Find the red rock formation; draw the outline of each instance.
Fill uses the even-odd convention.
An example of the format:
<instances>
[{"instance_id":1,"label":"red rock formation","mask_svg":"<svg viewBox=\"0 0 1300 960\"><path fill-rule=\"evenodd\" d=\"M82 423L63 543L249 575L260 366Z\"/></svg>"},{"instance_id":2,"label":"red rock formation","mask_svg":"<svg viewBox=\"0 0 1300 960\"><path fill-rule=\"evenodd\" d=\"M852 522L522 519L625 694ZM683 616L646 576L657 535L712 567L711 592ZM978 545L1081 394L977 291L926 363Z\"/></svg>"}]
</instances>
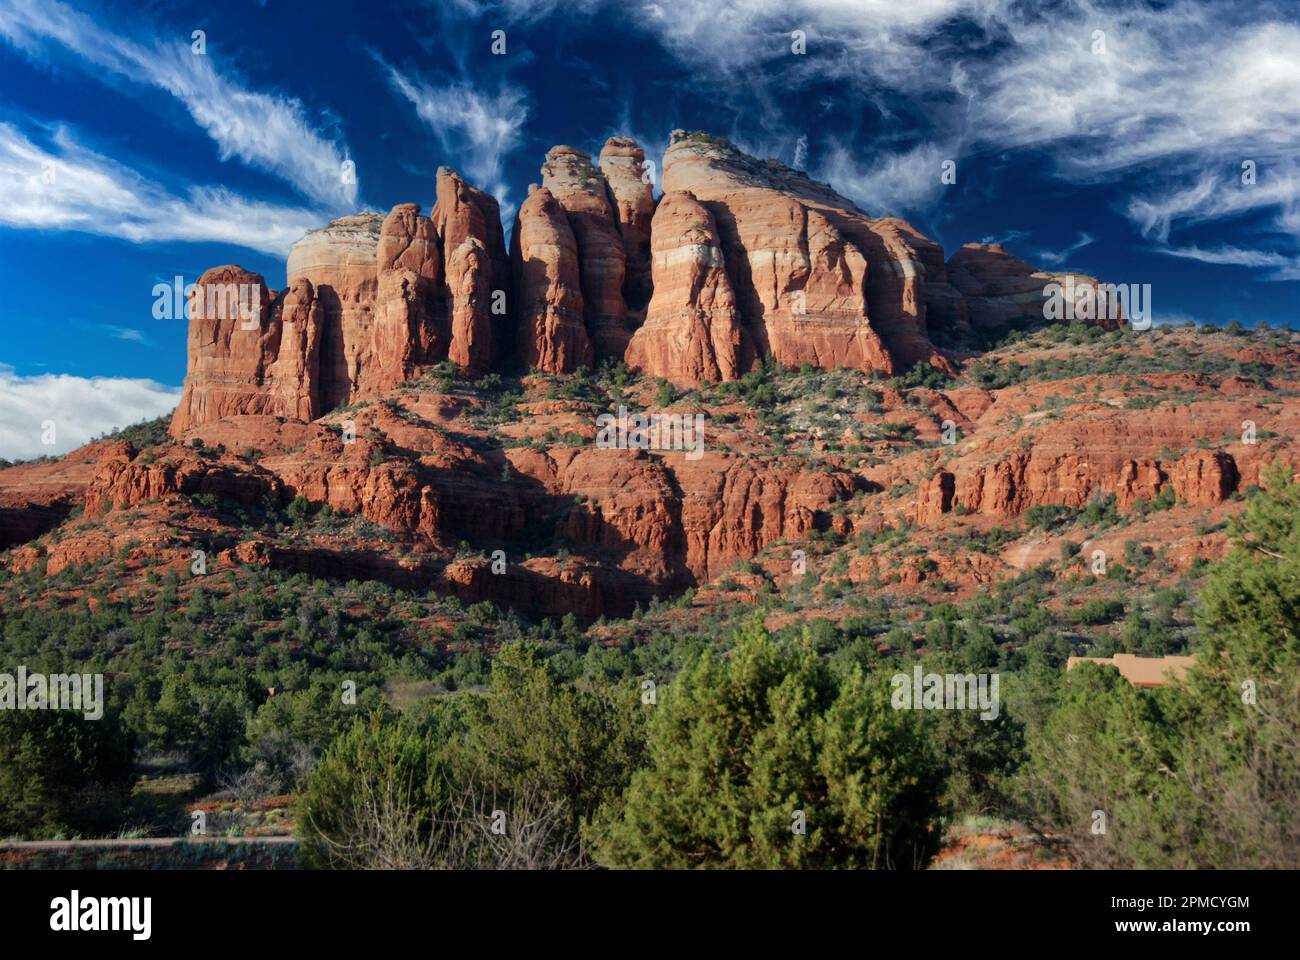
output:
<instances>
[{"instance_id":1,"label":"red rock formation","mask_svg":"<svg viewBox=\"0 0 1300 960\"><path fill-rule=\"evenodd\" d=\"M0 550L35 539L65 520L76 504L84 499L86 488L99 470L109 464L125 464L135 456L135 449L126 441L106 440L89 444L55 461L22 464L0 470Z\"/></svg>"},{"instance_id":2,"label":"red rock formation","mask_svg":"<svg viewBox=\"0 0 1300 960\"><path fill-rule=\"evenodd\" d=\"M480 374L491 368L495 350L495 337L490 311L494 288L495 280L491 257L483 243L478 238L468 237L449 254L446 271L448 288L452 291L453 304L449 358L462 369L471 374Z\"/></svg>"},{"instance_id":3,"label":"red rock formation","mask_svg":"<svg viewBox=\"0 0 1300 960\"><path fill-rule=\"evenodd\" d=\"M653 290L651 270L651 224L655 211L653 186L647 175L644 152L634 139L623 137L610 137L600 152L599 166L608 184L625 250L627 264L623 292L629 323L639 323L643 317Z\"/></svg>"},{"instance_id":4,"label":"red rock formation","mask_svg":"<svg viewBox=\"0 0 1300 960\"><path fill-rule=\"evenodd\" d=\"M626 253L605 176L593 167L587 154L569 146L555 146L549 151L542 169L543 187L549 190L566 212L577 243L586 325L597 359L605 357L623 358L631 333L624 324L625 307L623 289L626 272Z\"/></svg>"},{"instance_id":5,"label":"red rock formation","mask_svg":"<svg viewBox=\"0 0 1300 960\"><path fill-rule=\"evenodd\" d=\"M410 271L420 276L436 281L441 274L442 254L438 238L431 218L423 216L419 204L408 203L395 206L381 225L376 255L378 271Z\"/></svg>"},{"instance_id":6,"label":"red rock formation","mask_svg":"<svg viewBox=\"0 0 1300 960\"><path fill-rule=\"evenodd\" d=\"M829 529L833 524L826 512L834 503L850 498L855 488L855 480L846 470L811 470L789 464L753 463L746 460L728 460L720 470L705 459L695 464L679 463L674 476L685 492L681 511L687 566L700 578L714 578L738 562L782 540L798 541L811 531Z\"/></svg>"},{"instance_id":7,"label":"red rock formation","mask_svg":"<svg viewBox=\"0 0 1300 960\"><path fill-rule=\"evenodd\" d=\"M272 324L280 329L280 342L276 360L268 367L274 401L267 411L303 420L311 420L323 413L320 382L320 352L324 323L323 307L310 281L298 277L273 305Z\"/></svg>"},{"instance_id":8,"label":"red rock formation","mask_svg":"<svg viewBox=\"0 0 1300 960\"><path fill-rule=\"evenodd\" d=\"M279 478L255 466L209 461L190 453L182 452L177 455L147 462L140 456L128 462L115 461L104 464L89 483L85 495L86 514L94 515L115 509L123 509L153 500L172 498L184 494L208 494L249 507L259 504L268 495L278 497L282 488Z\"/></svg>"},{"instance_id":9,"label":"red rock formation","mask_svg":"<svg viewBox=\"0 0 1300 960\"><path fill-rule=\"evenodd\" d=\"M520 208L512 234L512 257L515 273L514 285L519 338L517 348L521 366L552 373L571 372L579 367L593 367L594 353L585 327L577 245L564 209L546 188L533 188Z\"/></svg>"},{"instance_id":10,"label":"red rock formation","mask_svg":"<svg viewBox=\"0 0 1300 960\"><path fill-rule=\"evenodd\" d=\"M831 505L852 495L856 481L845 471L804 470L787 464L755 463L711 454L693 462L680 453L656 459L642 451L558 448L545 453L518 447L510 451L511 464L519 473L539 481L548 492L587 498L585 509L568 514L561 531L573 542L612 550L622 568L679 588L697 579L708 579L779 540L795 538L832 524L825 512Z\"/></svg>"},{"instance_id":11,"label":"red rock formation","mask_svg":"<svg viewBox=\"0 0 1300 960\"><path fill-rule=\"evenodd\" d=\"M442 255L431 218L421 216L417 204L402 204L393 208L381 227L377 253L377 301L374 312L371 353L364 371L366 385L378 389L393 387L411 377L417 365L434 363L448 355L450 337L446 315L441 313Z\"/></svg>"},{"instance_id":12,"label":"red rock formation","mask_svg":"<svg viewBox=\"0 0 1300 960\"><path fill-rule=\"evenodd\" d=\"M416 465L405 459L392 458L371 464L370 457L376 446L360 438L354 444L343 444L333 437L311 443L302 457L273 464L289 495L304 497L313 503L329 505L333 510L346 514L356 514L388 529L435 539L440 529L440 500Z\"/></svg>"},{"instance_id":13,"label":"red rock formation","mask_svg":"<svg viewBox=\"0 0 1300 960\"><path fill-rule=\"evenodd\" d=\"M171 425L172 435L181 436L191 425L230 416L267 413L297 415L300 399L291 392L277 390L271 371L274 367L287 368L294 366L288 357L280 364L282 310L273 310L271 294L261 276L232 265L206 270L190 293L187 377L185 388ZM312 401L309 396L305 402L310 409ZM295 342L300 337L295 328Z\"/></svg>"},{"instance_id":14,"label":"red rock formation","mask_svg":"<svg viewBox=\"0 0 1300 960\"><path fill-rule=\"evenodd\" d=\"M288 259L287 270L290 288L300 279L309 280L320 303L322 331L319 355L320 414L352 399L373 350L372 320L378 282L377 255L383 216L373 211L335 219L324 228L309 233L293 246Z\"/></svg>"},{"instance_id":15,"label":"red rock formation","mask_svg":"<svg viewBox=\"0 0 1300 960\"><path fill-rule=\"evenodd\" d=\"M1222 504L1237 490L1243 471L1231 452L1194 449L1171 460L1163 449L1188 445L1207 433L1219 436L1242 420L1242 407L1226 404L1218 410L1201 403L1199 423L1173 409L1158 419L1142 411L1080 411L1069 422L1056 422L1027 439L1024 434L1006 438L989 448L976 446L918 488L914 517L919 523L933 523L960 504L968 511L1009 518L1037 505L1059 505L1082 509L1096 495L1114 495L1117 507L1128 510L1139 500L1151 502L1170 484L1177 502L1207 507ZM1247 453L1258 448L1238 446L1250 460L1250 470L1258 472L1258 455Z\"/></svg>"},{"instance_id":16,"label":"red rock formation","mask_svg":"<svg viewBox=\"0 0 1300 960\"><path fill-rule=\"evenodd\" d=\"M496 358L496 325L506 319L491 313L494 301L504 309L508 270L496 202L444 167L438 174L439 199L432 218L421 216L418 204L400 204L384 219L371 212L338 219L294 244L288 263L289 290L274 301L261 278L237 267L222 267L204 274L191 318L190 368L184 397L172 425L175 435L226 416L267 413L310 420L361 395L394 386L412 376L418 368L449 357L471 373L491 370ZM216 293L229 289L258 304L257 317L236 316L238 303Z\"/></svg>"},{"instance_id":17,"label":"red rock formation","mask_svg":"<svg viewBox=\"0 0 1300 960\"><path fill-rule=\"evenodd\" d=\"M1180 458L1171 468L1171 478L1178 502L1201 506L1213 506L1224 502L1236 491L1239 480L1239 472L1234 458L1224 451L1194 450Z\"/></svg>"},{"instance_id":18,"label":"red rock formation","mask_svg":"<svg viewBox=\"0 0 1300 960\"><path fill-rule=\"evenodd\" d=\"M711 213L687 192L665 193L653 217L653 281L656 292L645 322L633 336L625 357L630 368L686 386L737 378L752 347L743 339L737 304L727 273L716 226Z\"/></svg>"},{"instance_id":19,"label":"red rock formation","mask_svg":"<svg viewBox=\"0 0 1300 960\"><path fill-rule=\"evenodd\" d=\"M1088 297L1104 287L1096 278L1077 273L1037 271L1028 264L1008 254L1000 244L970 243L958 250L947 263L949 282L961 295L961 317L952 316L953 304L939 307L932 300L932 308L949 311L944 320L957 329L965 322L978 331L1039 326L1057 319L1045 317L1045 306L1050 298L1043 293L1050 284L1058 284L1064 292L1072 289L1081 322L1099 325L1107 329L1116 329L1123 324L1124 313L1115 297L1109 299L1115 311L1084 310Z\"/></svg>"},{"instance_id":20,"label":"red rock formation","mask_svg":"<svg viewBox=\"0 0 1300 960\"><path fill-rule=\"evenodd\" d=\"M833 190L773 161L757 161L712 136L674 131L663 175L668 194L690 194L711 217L711 249L721 249L722 263L704 269L682 242L681 214L658 218L675 235L655 243L652 186L642 179L644 152L630 138L611 138L602 149L600 169L574 147L552 147L542 169L545 190L521 207L510 257L504 249L497 201L444 166L438 170L436 205L427 219L414 204L399 204L385 219L372 212L341 218L295 243L288 262L289 290L275 300L258 277L231 266L204 276L211 284L244 282L263 291L259 315L247 324L207 306L192 320L191 371L173 427L177 434L225 416L270 413L310 420L337 406L413 378L420 368L447 358L476 375L506 362L561 373L612 356L683 384L738 377L766 353L786 366L849 367L895 373L921 362L952 369L927 338L927 310L949 331L1029 323L1042 312L1042 288L1052 281L1096 283L1082 275L1037 273L995 245L968 245L945 266L941 249L900 219L868 217ZM654 322L629 351L633 332L649 315ZM651 264L651 249L672 252Z\"/></svg>"},{"instance_id":21,"label":"red rock formation","mask_svg":"<svg viewBox=\"0 0 1300 960\"><path fill-rule=\"evenodd\" d=\"M509 306L505 299L510 269L505 249L497 201L490 195L469 185L454 170L440 166L437 176L437 201L431 215L444 254L447 307L451 329L449 356L458 366L477 373L490 369L497 359L497 340L506 341L504 308ZM493 314L494 298L503 312ZM502 291L502 297L495 298L495 291Z\"/></svg>"},{"instance_id":22,"label":"red rock formation","mask_svg":"<svg viewBox=\"0 0 1300 960\"><path fill-rule=\"evenodd\" d=\"M955 479L953 474L947 471L939 471L921 483L918 491L916 517L916 521L921 524L933 523L954 507Z\"/></svg>"},{"instance_id":23,"label":"red rock formation","mask_svg":"<svg viewBox=\"0 0 1300 960\"><path fill-rule=\"evenodd\" d=\"M774 161L756 161L717 138L675 130L664 158L664 191L688 190L714 214L745 325L759 350L787 365L845 366L891 373L921 361L949 367L926 337L924 288L927 271L933 268L942 277L942 251L901 220L870 220L847 199Z\"/></svg>"}]
</instances>

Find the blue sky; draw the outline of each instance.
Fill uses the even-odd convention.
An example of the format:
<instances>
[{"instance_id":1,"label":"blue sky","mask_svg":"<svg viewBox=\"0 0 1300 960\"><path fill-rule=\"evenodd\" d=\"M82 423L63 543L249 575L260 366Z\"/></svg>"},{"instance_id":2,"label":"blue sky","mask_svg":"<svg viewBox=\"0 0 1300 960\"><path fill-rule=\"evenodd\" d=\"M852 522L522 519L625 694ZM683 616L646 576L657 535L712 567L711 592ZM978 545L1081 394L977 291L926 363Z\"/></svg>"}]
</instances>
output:
<instances>
[{"instance_id":1,"label":"blue sky","mask_svg":"<svg viewBox=\"0 0 1300 960\"><path fill-rule=\"evenodd\" d=\"M186 324L152 317L154 284L230 261L258 270L273 288L284 283L284 253L300 233L342 213L412 201L431 207L436 166L448 163L501 199L507 222L551 144L569 143L595 152L611 133L636 135L656 161L673 127L710 130L761 156L774 156L828 182L871 214L901 214L952 252L965 241L996 240L1039 267L1073 267L1116 282L1152 283L1156 321L1296 325L1300 317L1300 4L1289 2L1110 3L991 0L641 0L367 2L136 4L0 0L0 277L7 291L0 348L0 457L31 456L40 421L53 410L68 424L59 451L109 427L170 409L184 375ZM957 162L956 184L940 183L944 160ZM505 30L506 54L491 53L494 30ZM803 31L806 53L793 53L792 32ZM1254 162L1255 183L1241 182L1244 162ZM205 53L194 52L195 30L203 31Z\"/></svg>"}]
</instances>

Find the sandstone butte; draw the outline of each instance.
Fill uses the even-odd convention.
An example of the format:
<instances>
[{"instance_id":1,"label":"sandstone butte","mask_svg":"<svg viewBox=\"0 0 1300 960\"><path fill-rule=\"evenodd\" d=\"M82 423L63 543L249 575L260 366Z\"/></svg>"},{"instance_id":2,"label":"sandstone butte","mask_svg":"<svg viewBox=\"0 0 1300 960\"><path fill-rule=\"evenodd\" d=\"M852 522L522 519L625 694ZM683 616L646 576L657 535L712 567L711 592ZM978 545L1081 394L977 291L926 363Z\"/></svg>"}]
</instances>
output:
<instances>
[{"instance_id":1,"label":"sandstone butte","mask_svg":"<svg viewBox=\"0 0 1300 960\"><path fill-rule=\"evenodd\" d=\"M738 378L767 356L784 366L842 367L896 374L923 362L951 372L953 362L930 339L930 325L953 332L1032 325L1042 317L1043 289L1066 275L1036 271L996 245L967 245L945 264L942 249L899 218L870 218L830 188L773 161L757 161L716 137L675 131L663 159L663 196L655 202L642 148L628 138L610 138L594 166L589 155L568 145L552 147L516 218L507 255L496 200L445 167L438 169L434 203L427 217L415 203L341 218L302 238L289 253L286 290L269 291L262 277L235 266L214 267L200 277L193 306L185 393L173 421L173 434L234 414L271 414L309 420L374 391L394 387L422 368L449 359L468 373L518 368L565 374L608 358L682 386ZM201 292L232 284L259 291L257 317L243 317L230 300Z\"/></svg>"},{"instance_id":2,"label":"sandstone butte","mask_svg":"<svg viewBox=\"0 0 1300 960\"><path fill-rule=\"evenodd\" d=\"M475 423L489 402L437 387L427 368L450 361L471 379L489 372L564 375L611 360L684 389L740 379L769 357L784 368L846 369L888 377L926 366L951 375L977 357L968 346L988 331L1042 326L1043 289L1052 282L1096 283L1091 277L1038 271L995 245L967 245L950 257L902 219L869 216L828 187L773 161L757 161L711 135L674 132L663 160L663 194L655 200L640 145L611 137L596 163L574 147L552 147L515 218L507 253L497 201L446 167L438 169L431 210L414 203L338 218L293 245L283 291L238 266L217 266L201 276L191 306L185 393L169 425L173 442L139 450L121 439L95 442L57 461L0 469L0 558L17 571L44 562L48 572L122 551L184 565L188 540L220 546L222 562L270 565L327 576L366 578L592 621L717 579L736 564L827 532L850 536L901 522L915 525L917 542L958 523L987 528L1047 504L1078 508L1106 495L1123 511L1172 491L1182 511L1162 534L1191 557L1222 549L1223 534L1198 534L1205 512L1225 509L1300 434L1300 407L1264 403L1251 383L1184 373L1144 377L1142 387L1186 400L1155 412L1128 404L1133 379L1117 374L994 389L873 387L875 413L847 406L834 422L867 456L836 454L824 427L808 424L775 438L742 402L714 397L705 457L557 442L556 435L593 435L592 412L584 404L546 398L538 377L524 377L520 418L490 435ZM167 504L202 496L248 508L300 497L388 532L309 540L241 531L213 516L182 530ZM999 556L967 554L937 560L940 577L970 587L1007 575L1056 545L1042 536ZM1261 356L1290 383L1300 367L1292 347ZM848 575L863 584L882 575L880 558L854 556ZM933 575L911 556L890 574L913 586ZM1227 444L1248 420L1268 427L1257 444ZM655 407L654 381L637 381L629 405ZM915 433L909 444L881 436L885 423L902 423ZM512 559L505 574L493 574L485 558L499 548ZM938 440L945 420L960 436L950 447ZM234 288L244 297L211 297L209 290ZM1071 397L1058 417L1043 408ZM1123 317L1099 324L1124 332Z\"/></svg>"}]
</instances>

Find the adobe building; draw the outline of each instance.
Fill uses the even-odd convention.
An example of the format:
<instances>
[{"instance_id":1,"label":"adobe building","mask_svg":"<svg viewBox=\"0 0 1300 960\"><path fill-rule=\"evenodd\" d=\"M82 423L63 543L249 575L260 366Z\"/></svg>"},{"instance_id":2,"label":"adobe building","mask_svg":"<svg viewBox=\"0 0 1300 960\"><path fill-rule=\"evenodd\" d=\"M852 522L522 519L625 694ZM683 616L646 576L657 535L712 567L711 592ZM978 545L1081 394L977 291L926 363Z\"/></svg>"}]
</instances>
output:
<instances>
[{"instance_id":1,"label":"adobe building","mask_svg":"<svg viewBox=\"0 0 1300 960\"><path fill-rule=\"evenodd\" d=\"M1191 656L1140 657L1134 654L1118 653L1109 658L1091 657L1068 657L1067 671L1074 668L1078 663L1088 662L1111 665L1117 668L1122 676L1135 687L1150 688L1160 687L1173 680L1182 680L1196 660Z\"/></svg>"}]
</instances>

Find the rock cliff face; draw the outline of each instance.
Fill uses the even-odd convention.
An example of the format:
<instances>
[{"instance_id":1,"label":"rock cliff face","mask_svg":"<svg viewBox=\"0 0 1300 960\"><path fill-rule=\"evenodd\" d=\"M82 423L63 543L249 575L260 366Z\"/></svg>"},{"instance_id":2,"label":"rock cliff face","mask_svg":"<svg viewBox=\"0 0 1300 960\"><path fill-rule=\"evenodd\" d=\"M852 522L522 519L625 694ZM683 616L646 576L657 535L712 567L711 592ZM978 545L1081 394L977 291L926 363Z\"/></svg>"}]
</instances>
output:
<instances>
[{"instance_id":1,"label":"rock cliff face","mask_svg":"<svg viewBox=\"0 0 1300 960\"><path fill-rule=\"evenodd\" d=\"M322 330L319 351L319 391L318 408L322 413L348 401L371 352L372 338L371 328L378 283L378 246L384 217L374 211L336 219L322 229L310 233L296 243L289 254L287 272L290 288L299 280L309 281L320 303Z\"/></svg>"},{"instance_id":2,"label":"rock cliff face","mask_svg":"<svg viewBox=\"0 0 1300 960\"><path fill-rule=\"evenodd\" d=\"M188 296L190 317L186 386L173 420L173 431L178 435L192 425L228 417L251 414L275 414L311 419L319 413L314 370L307 370L306 357L319 349L320 314L309 283L293 283L288 295L272 301L272 295L261 276L232 265L206 270ZM289 308L290 337L283 337L286 301Z\"/></svg>"},{"instance_id":3,"label":"rock cliff face","mask_svg":"<svg viewBox=\"0 0 1300 960\"><path fill-rule=\"evenodd\" d=\"M975 331L995 331L1036 326L1045 323L1044 309L1049 299L1044 290L1054 283L1073 293L1071 307L1079 306L1078 316L1082 321L1109 329L1118 329L1124 321L1123 310L1082 309L1088 292L1099 290L1100 280L1080 273L1039 271L1011 255L999 244L971 243L960 248L947 263L947 272L951 285L961 294L959 299L930 303L943 322L957 329L964 326Z\"/></svg>"},{"instance_id":4,"label":"rock cliff face","mask_svg":"<svg viewBox=\"0 0 1300 960\"><path fill-rule=\"evenodd\" d=\"M377 388L391 388L414 374L417 365L431 363L448 354L450 343L447 317L441 301L442 267L441 246L431 218L420 215L420 206L404 203L394 208L382 223L377 250L377 299L374 313L371 350L366 366L366 379Z\"/></svg>"},{"instance_id":5,"label":"rock cliff face","mask_svg":"<svg viewBox=\"0 0 1300 960\"><path fill-rule=\"evenodd\" d=\"M1090 276L1037 271L996 245L967 245L951 258L901 219L869 217L831 189L777 163L754 160L712 136L675 132L664 161L664 194L655 202L642 149L628 138L610 138L596 168L583 151L555 146L517 214L507 255L496 200L441 167L429 215L414 203L338 219L293 246L282 292L237 265L206 271L191 294L187 380L166 441L151 436L95 442L59 460L0 469L0 546L7 569L48 571L124 556L152 570L205 548L222 564L266 566L330 577L380 579L405 589L501 603L541 616L618 617L698 586L730 593L751 578L801 582L803 561L844 559L827 586L947 591L992 583L1009 570L1061 557L1060 538L1088 535L1113 552L1141 528L1183 566L1223 548L1221 525L1277 457L1293 464L1300 409L1288 400L1300 378L1300 352L1293 343L1166 329L1157 337L1027 338L987 353L955 381L885 383L864 373L896 374L918 364L958 372L934 342L977 342L984 333L1041 324L1047 284L1087 286ZM609 359L688 388L745 377L765 355L788 367L853 368L832 374L765 370L761 382L669 400L648 380L594 377L573 394L543 376L512 379L510 403L486 385L446 387L426 370L449 360L472 377L495 369L564 375ZM708 419L699 451L598 447L592 420L603 404ZM1059 506L1069 528L1030 527L1022 515L1036 506ZM1089 520L1087 506L1101 500L1104 521ZM1197 357L1196 369L1170 369L1185 356ZM984 545L1016 538L1001 555Z\"/></svg>"},{"instance_id":6,"label":"rock cliff face","mask_svg":"<svg viewBox=\"0 0 1300 960\"><path fill-rule=\"evenodd\" d=\"M577 244L586 326L597 358L622 358L631 335L624 325L626 309L623 297L627 255L608 184L600 170L594 168L588 155L572 147L556 146L549 151L541 171L543 188L548 189L565 211Z\"/></svg>"},{"instance_id":7,"label":"rock cliff face","mask_svg":"<svg viewBox=\"0 0 1300 960\"><path fill-rule=\"evenodd\" d=\"M236 415L271 414L309 420L367 393L396 386L428 366L449 358L470 374L493 370L510 340L507 311L510 273L497 202L445 166L437 171L437 200L429 217L415 204L398 204L386 217L370 212L340 218L300 239L287 260L288 289L278 296L271 294L261 277L231 265L204 273L191 300L189 363L184 397L171 426L176 437L197 425Z\"/></svg>"},{"instance_id":8,"label":"rock cliff face","mask_svg":"<svg viewBox=\"0 0 1300 960\"><path fill-rule=\"evenodd\" d=\"M461 367L475 374L490 370L496 361L499 344L508 342L506 323L507 291L510 269L504 243L498 203L492 196L468 184L450 168L440 167L437 179L437 200L432 215L444 256L446 314L450 319L450 344L447 352L437 359L448 357Z\"/></svg>"},{"instance_id":9,"label":"rock cliff face","mask_svg":"<svg viewBox=\"0 0 1300 960\"><path fill-rule=\"evenodd\" d=\"M533 187L519 210L512 235L515 301L519 335L517 350L522 367L550 373L567 373L593 364L594 352L586 328L577 243L565 211L548 189Z\"/></svg>"},{"instance_id":10,"label":"rock cliff face","mask_svg":"<svg viewBox=\"0 0 1300 960\"><path fill-rule=\"evenodd\" d=\"M834 191L774 161L756 161L724 141L705 135L675 131L664 159L664 190L689 192L714 215L743 322L759 353L788 366L847 367L891 373L922 363L949 366L927 337L926 318L926 283L946 286L941 249L900 219L871 219ZM671 379L670 371L655 371Z\"/></svg>"},{"instance_id":11,"label":"rock cliff face","mask_svg":"<svg viewBox=\"0 0 1300 960\"><path fill-rule=\"evenodd\" d=\"M643 149L634 140L624 137L611 137L600 152L599 165L608 183L626 255L626 272L623 292L629 327L637 327L643 318L653 290L651 274L651 225L655 210L652 181Z\"/></svg>"},{"instance_id":12,"label":"rock cliff face","mask_svg":"<svg viewBox=\"0 0 1300 960\"><path fill-rule=\"evenodd\" d=\"M653 224L652 265L655 291L645 323L634 334L626 355L628 366L687 385L734 379L753 361L753 347L742 327L736 297L727 274L721 243L712 214L688 192L665 193L655 214Z\"/></svg>"},{"instance_id":13,"label":"rock cliff face","mask_svg":"<svg viewBox=\"0 0 1300 960\"><path fill-rule=\"evenodd\" d=\"M708 134L674 131L663 162L664 198L656 204L644 150L628 137L609 138L595 167L589 155L571 146L552 147L541 169L542 182L520 206L507 255L496 200L444 166L436 174L436 201L428 217L414 204L399 204L385 217L370 212L341 218L299 240L288 258L288 290L274 297L259 277L229 266L205 274L204 285L239 284L263 294L252 320L206 304L191 317L190 371L173 433L229 416L270 413L310 421L339 406L419 376L422 369L448 359L472 375L513 367L563 374L610 358L683 386L739 378L766 356L787 367L849 368L895 374L922 363L952 372L951 361L932 343L930 326L968 339L972 333L1041 322L1047 283L1097 283L1084 275L1038 272L996 245L967 245L945 264L941 248L899 219L869 217L831 189L774 161L759 161Z\"/></svg>"},{"instance_id":14,"label":"rock cliff face","mask_svg":"<svg viewBox=\"0 0 1300 960\"><path fill-rule=\"evenodd\" d=\"M1201 507L1221 505L1237 491L1245 473L1258 477L1263 462L1256 447L1239 443L1237 451L1197 449L1193 445L1206 437L1232 435L1243 419L1254 417L1253 405L1225 401L1198 404L1196 411L1171 409L1166 418L1155 419L1143 410L1117 411L1108 406L1082 404L1067 422L1052 424L1050 431L1006 436L995 444L972 447L919 485L914 518L920 523L932 523L961 506L966 512L1010 519L1035 506L1057 505L1079 509L1097 497L1112 496L1117 507L1128 511L1140 501L1151 502L1168 490L1178 503ZM1000 413L995 409L983 415L971 429L996 421Z\"/></svg>"},{"instance_id":15,"label":"rock cliff face","mask_svg":"<svg viewBox=\"0 0 1300 960\"><path fill-rule=\"evenodd\" d=\"M1286 401L1288 389L1198 372L1056 376L1051 372L1006 387L894 387L855 373L774 375L765 381L778 398L769 413L729 390L708 394L704 450L698 460L679 450L605 449L569 438L593 435L589 400L554 398L548 378L522 377L516 416L498 420L491 391L443 388L437 379L368 394L347 411L307 422L282 413L233 413L189 428L184 443L103 441L56 461L0 469L0 543L11 547L0 563L18 572L42 564L49 573L114 556L153 571L204 548L223 565L264 565L326 577L378 579L411 591L451 593L467 601L489 600L540 616L622 615L695 586L705 592L744 589L757 564L783 584L801 579L791 560L842 555L853 587L936 593L994 582L1009 571L1061 558L1061 540L1088 540L1114 556L1130 538L1168 545L1169 561L1181 567L1222 551L1217 523L1243 507L1250 486L1267 484L1262 468L1279 457L1293 463L1300 408ZM685 192L669 192L656 210L654 263L691 280L676 291L656 278L657 306L629 349L676 344L662 362L719 377L743 335L711 212ZM1033 362L1033 351L1071 358L1066 370L1144 354L1157 371L1168 356L1193 355L1219 371L1243 353L1241 338L1171 330L1153 343L1106 338L1078 343L1032 340L985 354L985 364ZM301 279L269 308L254 336L276 372L286 344L307 337L314 299ZM578 296L576 243L539 263L540 318L555 317L548 296ZM538 187L521 210L520 247L535 250L534 232L554 241L569 220L552 196ZM654 384L634 381L619 388L592 386L599 401L653 409ZM1300 351L1285 345L1256 353L1279 384L1298 382ZM244 382L195 381L195 398L224 403L257 379L256 370ZM412 244L384 243L386 268L426 276ZM1047 531L1026 522L1025 512L1040 505L1064 508L1062 525ZM995 530L1012 540L999 557L981 541ZM939 442L943 419L959 427L955 445ZM292 520L282 511L299 496L312 506ZM1108 515L1099 524L1085 519L1098 499ZM394 220L416 225L417 212L398 209ZM1256 443L1242 436L1247 422L1258 425ZM907 531L903 538L875 536L887 527ZM508 559L504 571L489 560L500 549ZM568 281L546 267L568 264ZM568 330L586 331L573 310ZM252 277L218 270L217 279Z\"/></svg>"}]
</instances>

